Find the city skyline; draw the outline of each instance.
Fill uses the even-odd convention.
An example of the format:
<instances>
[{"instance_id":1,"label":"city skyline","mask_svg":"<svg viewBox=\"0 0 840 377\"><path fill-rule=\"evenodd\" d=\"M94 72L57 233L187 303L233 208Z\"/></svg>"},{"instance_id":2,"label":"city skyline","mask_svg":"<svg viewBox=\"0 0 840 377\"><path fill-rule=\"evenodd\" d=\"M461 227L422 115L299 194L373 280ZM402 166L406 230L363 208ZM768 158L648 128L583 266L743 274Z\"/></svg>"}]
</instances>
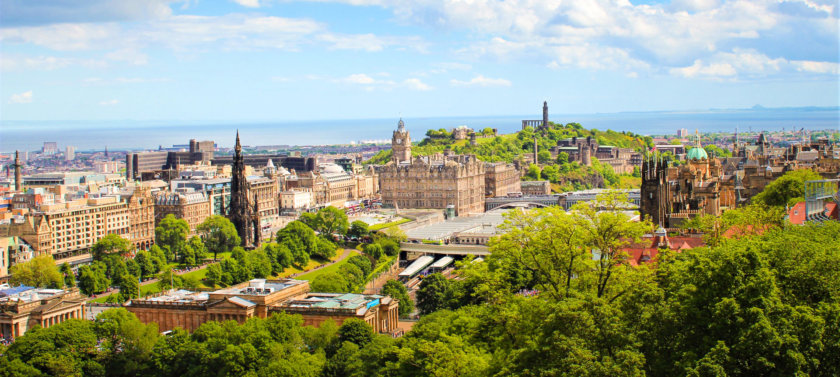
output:
<instances>
[{"instance_id":1,"label":"city skyline","mask_svg":"<svg viewBox=\"0 0 840 377\"><path fill-rule=\"evenodd\" d=\"M292 2L243 0L226 2L124 1L117 5L101 2L47 4L39 2L7 1L0 6L1 120L203 120L207 119L262 120L345 119L397 117L533 114L535 104L547 99L554 113L585 113L726 108L809 106L838 106L838 8L831 1L766 3L758 1L593 2L560 4L537 1L403 3L394 1Z\"/></svg>"}]
</instances>

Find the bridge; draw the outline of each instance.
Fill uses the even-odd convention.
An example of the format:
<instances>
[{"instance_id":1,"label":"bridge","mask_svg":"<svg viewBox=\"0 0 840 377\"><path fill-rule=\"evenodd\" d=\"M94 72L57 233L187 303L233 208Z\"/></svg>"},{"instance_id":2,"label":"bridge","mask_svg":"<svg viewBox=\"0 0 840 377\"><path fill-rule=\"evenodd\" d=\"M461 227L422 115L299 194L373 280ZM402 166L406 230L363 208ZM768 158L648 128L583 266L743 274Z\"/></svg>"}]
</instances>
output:
<instances>
[{"instance_id":1,"label":"bridge","mask_svg":"<svg viewBox=\"0 0 840 377\"><path fill-rule=\"evenodd\" d=\"M471 245L449 244L440 245L411 243L404 242L400 244L400 249L408 254L423 255L433 254L440 255L453 255L464 256L468 255L479 256L486 256L490 254L488 247L483 245Z\"/></svg>"}]
</instances>

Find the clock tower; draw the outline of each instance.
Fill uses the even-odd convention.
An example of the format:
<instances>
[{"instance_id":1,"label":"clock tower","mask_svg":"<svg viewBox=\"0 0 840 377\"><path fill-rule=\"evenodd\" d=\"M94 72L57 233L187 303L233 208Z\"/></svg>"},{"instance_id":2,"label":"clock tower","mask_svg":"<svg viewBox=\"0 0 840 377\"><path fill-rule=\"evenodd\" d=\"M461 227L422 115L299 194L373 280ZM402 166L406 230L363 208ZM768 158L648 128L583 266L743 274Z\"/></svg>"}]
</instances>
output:
<instances>
[{"instance_id":1,"label":"clock tower","mask_svg":"<svg viewBox=\"0 0 840 377\"><path fill-rule=\"evenodd\" d=\"M403 161L411 161L411 141L409 133L405 128L405 124L401 118L398 124L398 129L393 132L392 143L392 159L395 163L399 163Z\"/></svg>"}]
</instances>

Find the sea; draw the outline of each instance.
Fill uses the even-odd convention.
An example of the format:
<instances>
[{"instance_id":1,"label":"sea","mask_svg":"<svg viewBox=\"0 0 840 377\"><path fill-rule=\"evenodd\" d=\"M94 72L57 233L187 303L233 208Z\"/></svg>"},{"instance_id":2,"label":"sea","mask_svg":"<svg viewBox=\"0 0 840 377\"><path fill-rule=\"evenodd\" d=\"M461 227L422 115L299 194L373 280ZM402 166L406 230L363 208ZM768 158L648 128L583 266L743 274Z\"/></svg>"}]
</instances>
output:
<instances>
[{"instance_id":1,"label":"sea","mask_svg":"<svg viewBox=\"0 0 840 377\"><path fill-rule=\"evenodd\" d=\"M187 144L190 139L213 140L221 147L233 146L236 130L240 132L242 143L247 146L290 145L318 145L347 144L353 142L390 139L391 133L397 126L398 119L374 119L236 122L232 121L24 121L0 120L0 152L10 152L14 150L39 150L47 140L57 142L60 149L71 144L78 151L102 150L106 147L110 150L143 150ZM801 107L787 108L717 109L697 111L630 112L589 114L549 114L550 121L566 123L576 122L587 128L631 132L643 135L673 135L679 129L698 130L702 133L711 132L747 132L793 130L840 130L840 107ZM529 115L404 118L406 126L417 141L429 129L449 129L463 125L476 129L497 128L501 134L521 130L521 119L540 119L540 114Z\"/></svg>"}]
</instances>

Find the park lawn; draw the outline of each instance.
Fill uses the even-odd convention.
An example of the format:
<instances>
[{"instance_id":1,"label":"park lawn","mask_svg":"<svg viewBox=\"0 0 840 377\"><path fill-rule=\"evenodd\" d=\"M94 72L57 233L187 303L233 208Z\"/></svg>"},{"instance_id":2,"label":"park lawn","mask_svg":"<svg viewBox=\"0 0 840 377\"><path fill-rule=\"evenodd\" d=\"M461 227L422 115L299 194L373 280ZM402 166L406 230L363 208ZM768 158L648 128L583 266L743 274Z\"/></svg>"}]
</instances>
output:
<instances>
[{"instance_id":1,"label":"park lawn","mask_svg":"<svg viewBox=\"0 0 840 377\"><path fill-rule=\"evenodd\" d=\"M315 279L317 277L326 273L338 271L338 270L343 264L347 263L352 256L360 254L358 251L354 250L345 259L339 262L320 269L303 274L299 276L295 277L295 279L300 280L306 280L310 281Z\"/></svg>"},{"instance_id":2,"label":"park lawn","mask_svg":"<svg viewBox=\"0 0 840 377\"><path fill-rule=\"evenodd\" d=\"M310 258L309 262L302 269L294 266L287 268L281 273L276 276L280 278L285 278L298 273L304 272L308 270L312 270L323 264L334 262L340 258L344 254L344 249L340 248L336 251L336 255L327 260L315 258Z\"/></svg>"},{"instance_id":3,"label":"park lawn","mask_svg":"<svg viewBox=\"0 0 840 377\"><path fill-rule=\"evenodd\" d=\"M402 224L412 221L412 220L407 218L403 218L399 220L386 223L382 223L376 224L373 225L368 228L371 232L380 230L388 228Z\"/></svg>"}]
</instances>

